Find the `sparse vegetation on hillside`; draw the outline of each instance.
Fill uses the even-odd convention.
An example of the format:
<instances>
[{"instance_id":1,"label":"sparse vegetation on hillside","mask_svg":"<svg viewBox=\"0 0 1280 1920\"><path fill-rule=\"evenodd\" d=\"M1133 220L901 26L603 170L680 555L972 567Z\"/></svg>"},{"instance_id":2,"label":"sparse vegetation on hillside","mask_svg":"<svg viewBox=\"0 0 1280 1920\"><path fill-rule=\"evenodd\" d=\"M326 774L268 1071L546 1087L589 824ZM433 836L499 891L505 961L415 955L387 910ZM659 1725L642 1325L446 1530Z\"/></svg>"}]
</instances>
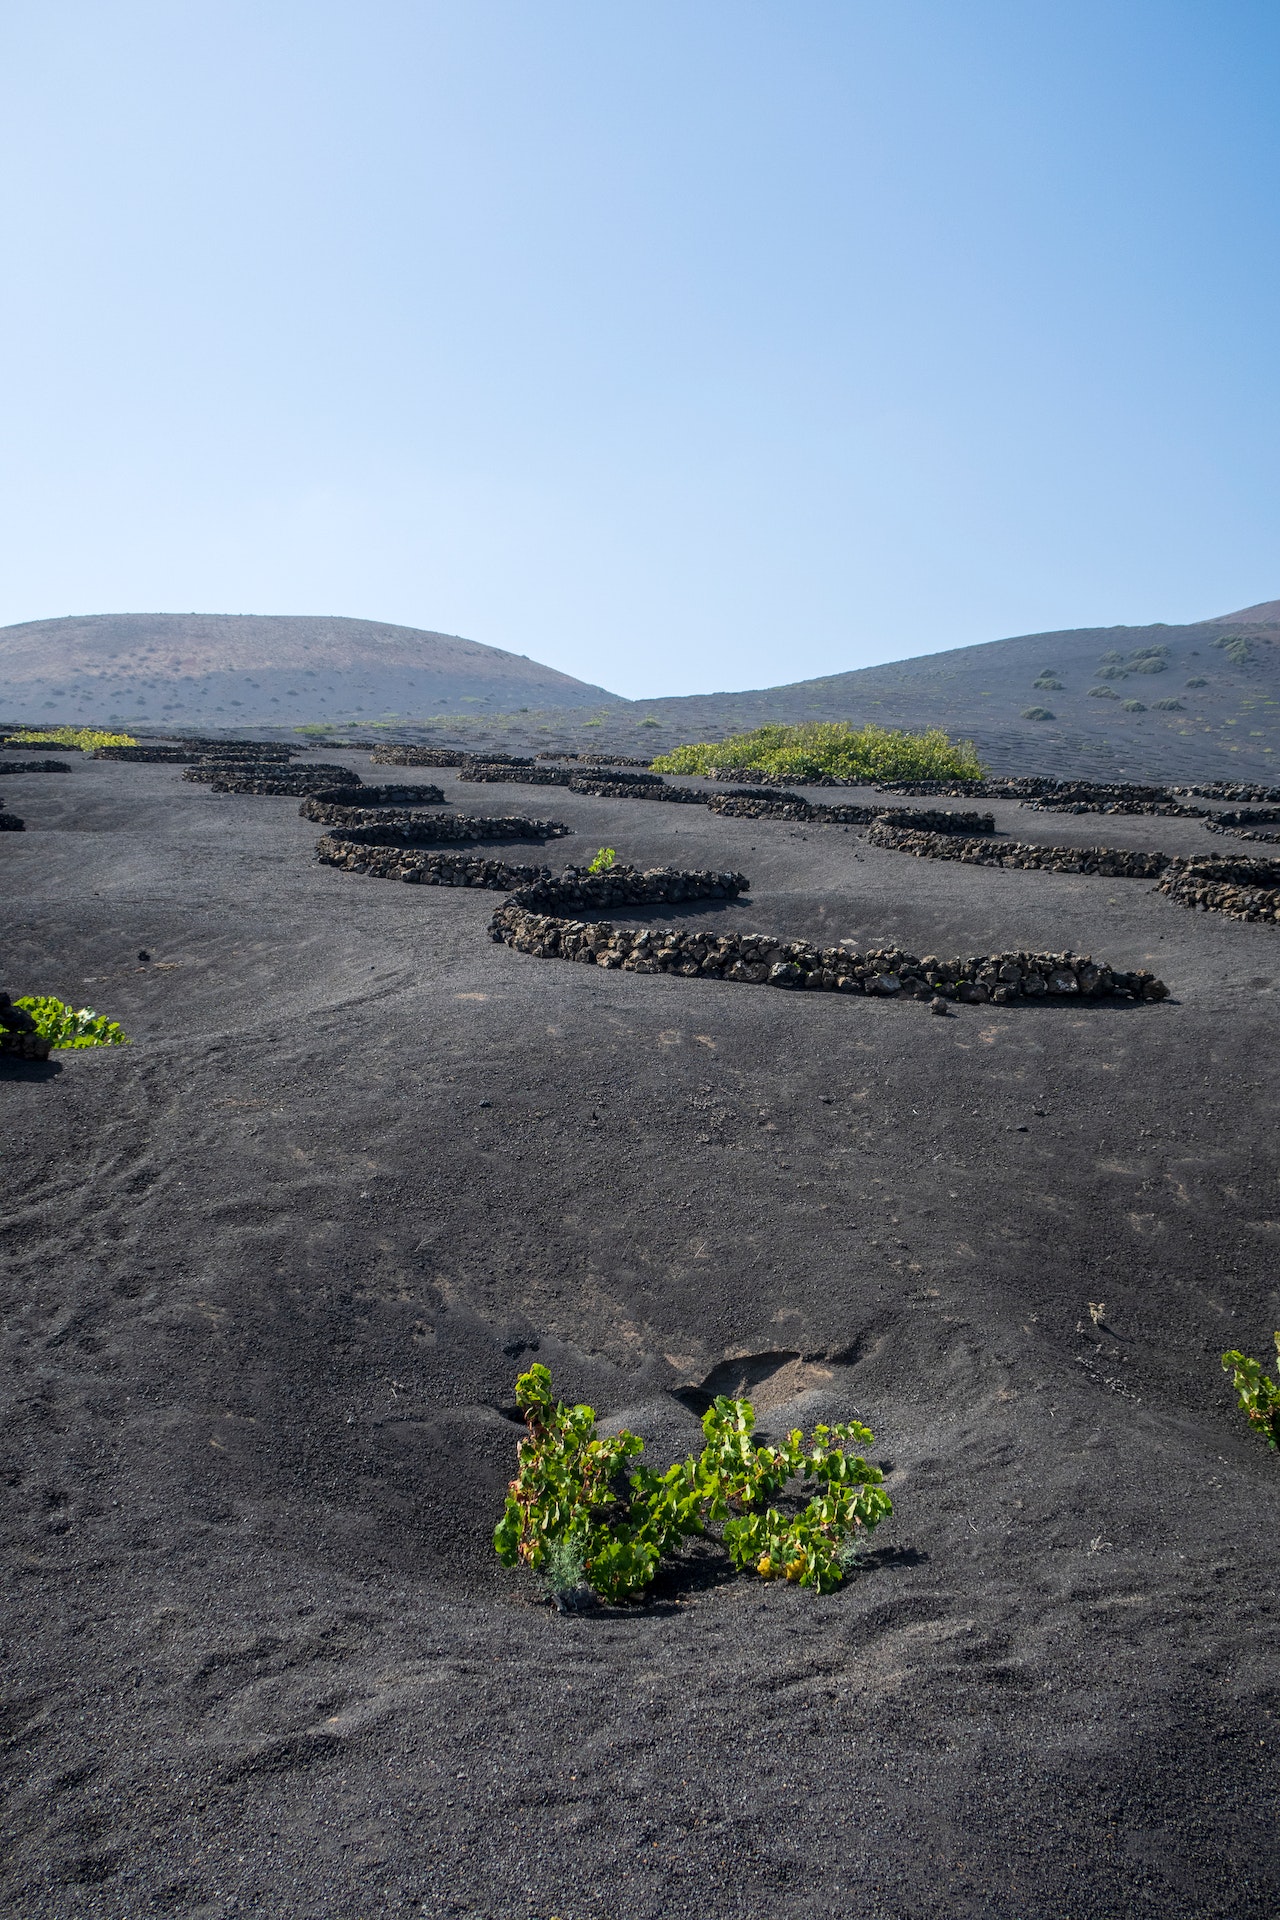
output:
<instances>
[{"instance_id":1,"label":"sparse vegetation on hillside","mask_svg":"<svg viewBox=\"0 0 1280 1920\"><path fill-rule=\"evenodd\" d=\"M66 726L57 728L41 729L25 728L7 737L11 744L54 744L80 749L87 752L103 746L132 746L137 744L136 739L128 734L81 727Z\"/></svg>"},{"instance_id":2,"label":"sparse vegetation on hillside","mask_svg":"<svg viewBox=\"0 0 1280 1920\"><path fill-rule=\"evenodd\" d=\"M920 733L890 730L872 724L856 729L848 722L813 722L794 725L771 724L718 742L684 745L652 761L655 771L679 774L707 774L719 768L774 772L797 781L824 774L865 782L904 779L981 779L984 771L971 742L955 742L939 727Z\"/></svg>"},{"instance_id":3,"label":"sparse vegetation on hillside","mask_svg":"<svg viewBox=\"0 0 1280 1920\"><path fill-rule=\"evenodd\" d=\"M775 1448L753 1441L754 1413L749 1401L718 1397L703 1417L704 1449L662 1473L629 1464L643 1451L644 1441L628 1431L602 1437L596 1431L594 1411L587 1405L567 1406L554 1398L549 1369L537 1364L516 1381L516 1398L530 1432L519 1446L519 1467L493 1540L503 1565L525 1563L558 1593L572 1576L611 1602L636 1597L652 1583L662 1559L688 1537L703 1536L715 1525L736 1569L752 1567L765 1579L781 1576L824 1593L838 1587L856 1560L851 1548L893 1511L879 1469L846 1449L846 1443L871 1444L873 1433L858 1423L815 1427L808 1446L797 1429ZM775 1504L796 1481L808 1505L783 1513Z\"/></svg>"}]
</instances>

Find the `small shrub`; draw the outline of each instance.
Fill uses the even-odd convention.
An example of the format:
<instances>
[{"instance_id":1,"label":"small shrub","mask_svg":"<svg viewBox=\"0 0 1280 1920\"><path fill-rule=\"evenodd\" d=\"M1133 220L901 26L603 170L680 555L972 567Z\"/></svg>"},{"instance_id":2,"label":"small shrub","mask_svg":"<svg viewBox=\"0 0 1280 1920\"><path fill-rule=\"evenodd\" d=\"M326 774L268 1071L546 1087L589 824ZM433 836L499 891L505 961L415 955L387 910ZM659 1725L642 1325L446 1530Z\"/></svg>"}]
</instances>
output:
<instances>
[{"instance_id":1,"label":"small shrub","mask_svg":"<svg viewBox=\"0 0 1280 1920\"><path fill-rule=\"evenodd\" d=\"M1224 635L1214 640L1213 647L1222 650L1233 663L1242 667L1250 663L1252 655L1252 644L1248 637Z\"/></svg>"},{"instance_id":2,"label":"small shrub","mask_svg":"<svg viewBox=\"0 0 1280 1920\"><path fill-rule=\"evenodd\" d=\"M775 772L795 780L825 774L865 783L903 779L981 779L984 770L971 742L954 742L938 727L916 734L869 725L856 730L849 722L811 722L794 725L771 724L721 741L683 745L651 762L655 771L688 775L707 774L718 768Z\"/></svg>"},{"instance_id":3,"label":"small shrub","mask_svg":"<svg viewBox=\"0 0 1280 1920\"><path fill-rule=\"evenodd\" d=\"M1145 703L1135 699L1130 699L1122 702L1122 710L1127 712L1138 713L1148 711ZM1162 705L1165 703L1157 703Z\"/></svg>"},{"instance_id":4,"label":"small shrub","mask_svg":"<svg viewBox=\"0 0 1280 1920\"><path fill-rule=\"evenodd\" d=\"M1133 650L1128 657L1130 662L1137 663L1152 660L1164 660L1169 650L1167 644L1159 644ZM1135 670L1149 670L1139 666Z\"/></svg>"},{"instance_id":5,"label":"small shrub","mask_svg":"<svg viewBox=\"0 0 1280 1920\"><path fill-rule=\"evenodd\" d=\"M29 744L46 743L80 748L87 752L104 746L132 746L137 744L136 738L125 733L110 732L97 729L66 726L57 728L41 729L26 728L9 737L11 743Z\"/></svg>"},{"instance_id":6,"label":"small shrub","mask_svg":"<svg viewBox=\"0 0 1280 1920\"><path fill-rule=\"evenodd\" d=\"M1098 670L1098 677L1102 680L1112 680L1125 678L1130 670L1127 666L1117 663L1101 665Z\"/></svg>"},{"instance_id":7,"label":"small shrub","mask_svg":"<svg viewBox=\"0 0 1280 1920\"><path fill-rule=\"evenodd\" d=\"M648 717L638 723L642 728L657 728L661 726L661 721L654 717Z\"/></svg>"},{"instance_id":8,"label":"small shrub","mask_svg":"<svg viewBox=\"0 0 1280 1920\"><path fill-rule=\"evenodd\" d=\"M1273 1449L1280 1450L1280 1385L1263 1372L1261 1363L1237 1350L1229 1350L1222 1355L1222 1367L1233 1374L1232 1384L1246 1417ZM1280 1330L1274 1336L1277 1354L1280 1359Z\"/></svg>"},{"instance_id":9,"label":"small shrub","mask_svg":"<svg viewBox=\"0 0 1280 1920\"><path fill-rule=\"evenodd\" d=\"M1112 687L1106 686L1095 686L1089 690L1089 697L1115 700L1118 696Z\"/></svg>"},{"instance_id":10,"label":"small shrub","mask_svg":"<svg viewBox=\"0 0 1280 1920\"><path fill-rule=\"evenodd\" d=\"M1185 684L1188 689L1198 689L1203 688L1209 685L1209 681L1205 678L1201 677L1192 677Z\"/></svg>"},{"instance_id":11,"label":"small shrub","mask_svg":"<svg viewBox=\"0 0 1280 1920\"><path fill-rule=\"evenodd\" d=\"M1135 658L1131 661L1129 670L1134 673L1147 674L1161 673L1167 670L1168 662L1161 653L1149 653Z\"/></svg>"},{"instance_id":12,"label":"small shrub","mask_svg":"<svg viewBox=\"0 0 1280 1920\"><path fill-rule=\"evenodd\" d=\"M607 847L599 849L587 868L588 874L599 874L607 871L614 866L616 859L616 854L614 849Z\"/></svg>"},{"instance_id":13,"label":"small shrub","mask_svg":"<svg viewBox=\"0 0 1280 1920\"><path fill-rule=\"evenodd\" d=\"M127 1045L127 1036L119 1024L87 1007L77 1010L53 996L29 996L18 999L14 1004L34 1017L36 1032L56 1049L76 1049L105 1045Z\"/></svg>"},{"instance_id":14,"label":"small shrub","mask_svg":"<svg viewBox=\"0 0 1280 1920\"><path fill-rule=\"evenodd\" d=\"M1185 705L1178 698L1168 698L1154 702L1155 710L1170 712L1182 712L1186 710Z\"/></svg>"},{"instance_id":15,"label":"small shrub","mask_svg":"<svg viewBox=\"0 0 1280 1920\"><path fill-rule=\"evenodd\" d=\"M1036 691L1058 691L1065 690L1064 683L1047 673L1036 679L1032 684Z\"/></svg>"},{"instance_id":16,"label":"small shrub","mask_svg":"<svg viewBox=\"0 0 1280 1920\"><path fill-rule=\"evenodd\" d=\"M1050 710L1040 707L1032 707L1022 711L1021 716L1024 720L1037 721L1051 721L1056 718L1055 714Z\"/></svg>"},{"instance_id":17,"label":"small shrub","mask_svg":"<svg viewBox=\"0 0 1280 1920\"><path fill-rule=\"evenodd\" d=\"M703 1417L704 1449L661 1474L633 1463L644 1449L643 1439L631 1433L597 1435L593 1409L584 1405L569 1407L553 1399L549 1369L538 1364L517 1379L516 1396L530 1433L519 1445L519 1468L493 1539L503 1565L527 1564L545 1583L564 1580L572 1569L597 1593L612 1602L635 1597L651 1584L665 1555L715 1526L734 1566L829 1592L840 1584L852 1566L851 1547L893 1511L880 1470L846 1449L846 1443L870 1444L875 1436L860 1423L815 1427L808 1446L797 1428L776 1448L753 1441L754 1413L749 1402L718 1397ZM808 1505L785 1512L776 1504L796 1481Z\"/></svg>"}]
</instances>

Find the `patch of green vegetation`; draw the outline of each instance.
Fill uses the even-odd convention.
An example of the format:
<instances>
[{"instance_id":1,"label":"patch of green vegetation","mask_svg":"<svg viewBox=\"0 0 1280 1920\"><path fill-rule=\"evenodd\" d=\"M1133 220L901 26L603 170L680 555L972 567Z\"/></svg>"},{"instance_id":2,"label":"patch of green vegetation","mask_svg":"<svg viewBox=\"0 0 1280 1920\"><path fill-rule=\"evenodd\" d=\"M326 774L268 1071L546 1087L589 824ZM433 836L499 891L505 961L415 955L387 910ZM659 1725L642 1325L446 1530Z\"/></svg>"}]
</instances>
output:
<instances>
[{"instance_id":1,"label":"patch of green vegetation","mask_svg":"<svg viewBox=\"0 0 1280 1920\"><path fill-rule=\"evenodd\" d=\"M1195 677L1188 680L1185 684L1188 689L1197 689L1207 687L1210 683L1206 678L1200 677Z\"/></svg>"},{"instance_id":2,"label":"patch of green vegetation","mask_svg":"<svg viewBox=\"0 0 1280 1920\"><path fill-rule=\"evenodd\" d=\"M1144 702L1134 699L1130 699L1122 702L1122 710L1128 712L1136 713L1148 711Z\"/></svg>"},{"instance_id":3,"label":"patch of green vegetation","mask_svg":"<svg viewBox=\"0 0 1280 1920\"><path fill-rule=\"evenodd\" d=\"M25 728L7 738L14 744L56 744L69 747L78 747L85 751L108 746L132 746L137 744L136 738L128 734L81 727L64 726L46 729Z\"/></svg>"},{"instance_id":4,"label":"patch of green vegetation","mask_svg":"<svg viewBox=\"0 0 1280 1920\"><path fill-rule=\"evenodd\" d=\"M614 849L606 847L598 850L587 869L588 873L595 874L602 873L612 868L616 860L616 854Z\"/></svg>"},{"instance_id":5,"label":"patch of green vegetation","mask_svg":"<svg viewBox=\"0 0 1280 1920\"><path fill-rule=\"evenodd\" d=\"M1037 691L1058 691L1065 690L1064 683L1052 675L1046 673L1035 680L1032 685Z\"/></svg>"},{"instance_id":6,"label":"patch of green vegetation","mask_svg":"<svg viewBox=\"0 0 1280 1920\"><path fill-rule=\"evenodd\" d=\"M891 730L872 724L856 729L849 722L811 722L795 725L772 724L716 742L683 745L651 762L655 771L683 774L706 774L718 768L775 772L795 780L826 774L864 782L899 779L979 779L984 770L971 742L955 742L939 727L918 734Z\"/></svg>"},{"instance_id":7,"label":"patch of green vegetation","mask_svg":"<svg viewBox=\"0 0 1280 1920\"><path fill-rule=\"evenodd\" d=\"M1055 714L1050 710L1040 707L1032 707L1022 711L1021 716L1024 720L1037 721L1051 721L1056 718Z\"/></svg>"},{"instance_id":8,"label":"patch of green vegetation","mask_svg":"<svg viewBox=\"0 0 1280 1920\"><path fill-rule=\"evenodd\" d=\"M603 721L597 718L586 721L582 724L586 727L593 728L603 726Z\"/></svg>"},{"instance_id":9,"label":"patch of green vegetation","mask_svg":"<svg viewBox=\"0 0 1280 1920\"><path fill-rule=\"evenodd\" d=\"M1149 674L1161 673L1167 670L1168 662L1161 653L1149 653L1132 659L1129 670L1134 673Z\"/></svg>"},{"instance_id":10,"label":"patch of green vegetation","mask_svg":"<svg viewBox=\"0 0 1280 1920\"><path fill-rule=\"evenodd\" d=\"M1139 662L1156 659L1165 659L1169 650L1167 644L1159 644L1133 650L1128 657L1130 662ZM1139 667L1137 670L1150 670Z\"/></svg>"},{"instance_id":11,"label":"patch of green vegetation","mask_svg":"<svg viewBox=\"0 0 1280 1920\"><path fill-rule=\"evenodd\" d=\"M1109 680L1122 679L1128 676L1129 668L1124 665L1113 662L1099 667L1098 672L1098 677L1103 680Z\"/></svg>"},{"instance_id":12,"label":"patch of green vegetation","mask_svg":"<svg viewBox=\"0 0 1280 1920\"><path fill-rule=\"evenodd\" d=\"M1217 649L1222 650L1233 663L1242 667L1250 663L1252 656L1252 643L1248 637L1241 635L1223 635L1214 640L1212 644Z\"/></svg>"},{"instance_id":13,"label":"patch of green vegetation","mask_svg":"<svg viewBox=\"0 0 1280 1920\"><path fill-rule=\"evenodd\" d=\"M648 717L637 723L644 728L657 728L661 726L661 721L656 717Z\"/></svg>"},{"instance_id":14,"label":"patch of green vegetation","mask_svg":"<svg viewBox=\"0 0 1280 1920\"><path fill-rule=\"evenodd\" d=\"M1095 686L1089 690L1089 697L1108 699L1113 700L1119 698L1111 686Z\"/></svg>"},{"instance_id":15,"label":"patch of green vegetation","mask_svg":"<svg viewBox=\"0 0 1280 1920\"><path fill-rule=\"evenodd\" d=\"M1229 1350L1222 1355L1222 1367L1233 1374L1232 1385L1238 1397L1241 1408L1249 1421L1263 1436L1272 1448L1280 1451L1280 1385L1262 1371L1262 1363L1237 1350ZM1274 1335L1277 1355L1280 1359L1280 1329Z\"/></svg>"},{"instance_id":16,"label":"patch of green vegetation","mask_svg":"<svg viewBox=\"0 0 1280 1920\"><path fill-rule=\"evenodd\" d=\"M13 1003L33 1017L37 1034L50 1042L53 1049L77 1049L106 1045L128 1045L127 1035L119 1024L87 1007L75 1009L53 996L26 996Z\"/></svg>"},{"instance_id":17,"label":"patch of green vegetation","mask_svg":"<svg viewBox=\"0 0 1280 1920\"><path fill-rule=\"evenodd\" d=\"M564 1581L572 1575L612 1602L636 1597L652 1583L664 1556L715 1526L734 1566L829 1592L839 1586L855 1561L850 1549L893 1511L880 1470L847 1449L847 1443L870 1445L875 1437L860 1423L815 1427L808 1445L797 1428L776 1448L753 1441L754 1413L749 1401L718 1397L703 1417L704 1450L662 1473L630 1464L644 1449L644 1441L632 1432L598 1435L593 1408L555 1401L548 1368L537 1364L516 1381L516 1398L530 1433L519 1446L519 1467L493 1540L504 1566L523 1562L546 1581ZM783 1514L775 1504L794 1482L811 1495L804 1509Z\"/></svg>"},{"instance_id":18,"label":"patch of green vegetation","mask_svg":"<svg viewBox=\"0 0 1280 1920\"><path fill-rule=\"evenodd\" d=\"M1181 712L1186 710L1184 704L1178 698L1168 698L1154 702L1155 710L1170 712Z\"/></svg>"}]
</instances>

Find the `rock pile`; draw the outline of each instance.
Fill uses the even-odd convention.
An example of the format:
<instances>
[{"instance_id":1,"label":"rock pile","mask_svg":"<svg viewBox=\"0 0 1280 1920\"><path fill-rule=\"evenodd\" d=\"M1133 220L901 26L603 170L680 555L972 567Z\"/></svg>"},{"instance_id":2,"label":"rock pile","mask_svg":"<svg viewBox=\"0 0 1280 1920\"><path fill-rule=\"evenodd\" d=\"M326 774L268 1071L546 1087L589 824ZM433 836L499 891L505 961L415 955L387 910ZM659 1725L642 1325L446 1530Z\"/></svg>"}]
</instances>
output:
<instances>
[{"instance_id":1,"label":"rock pile","mask_svg":"<svg viewBox=\"0 0 1280 1920\"><path fill-rule=\"evenodd\" d=\"M1156 888L1178 904L1195 910L1217 912L1246 921L1280 922L1280 860L1243 857L1232 859L1198 859L1170 861Z\"/></svg>"},{"instance_id":2,"label":"rock pile","mask_svg":"<svg viewBox=\"0 0 1280 1920\"><path fill-rule=\"evenodd\" d=\"M1019 1000L1161 1000L1169 990L1146 969L1128 973L1071 953L1043 954L1015 953L973 956L944 962L936 956L917 957L897 948L855 953L757 934L686 929L657 929L569 919L530 910L523 891L497 909L490 925L491 938L522 952L629 971L721 979L736 983L877 996L1006 1004Z\"/></svg>"},{"instance_id":3,"label":"rock pile","mask_svg":"<svg viewBox=\"0 0 1280 1920\"><path fill-rule=\"evenodd\" d=\"M13 813L5 810L3 802L0 802L0 832L7 831L20 831L25 830L25 821Z\"/></svg>"},{"instance_id":4,"label":"rock pile","mask_svg":"<svg viewBox=\"0 0 1280 1920\"><path fill-rule=\"evenodd\" d=\"M1053 847L998 840L986 841L899 828L879 820L868 830L867 843L923 857L1010 868L1037 869L1138 879L1157 878L1171 862L1171 855L1132 849Z\"/></svg>"},{"instance_id":5,"label":"rock pile","mask_svg":"<svg viewBox=\"0 0 1280 1920\"><path fill-rule=\"evenodd\" d=\"M35 773L69 773L71 769L69 763L56 759L47 758L41 759L0 763L0 776Z\"/></svg>"},{"instance_id":6,"label":"rock pile","mask_svg":"<svg viewBox=\"0 0 1280 1920\"><path fill-rule=\"evenodd\" d=\"M376 747L371 756L372 765L421 766L445 768L462 766L468 757L463 751L439 747L383 744Z\"/></svg>"}]
</instances>

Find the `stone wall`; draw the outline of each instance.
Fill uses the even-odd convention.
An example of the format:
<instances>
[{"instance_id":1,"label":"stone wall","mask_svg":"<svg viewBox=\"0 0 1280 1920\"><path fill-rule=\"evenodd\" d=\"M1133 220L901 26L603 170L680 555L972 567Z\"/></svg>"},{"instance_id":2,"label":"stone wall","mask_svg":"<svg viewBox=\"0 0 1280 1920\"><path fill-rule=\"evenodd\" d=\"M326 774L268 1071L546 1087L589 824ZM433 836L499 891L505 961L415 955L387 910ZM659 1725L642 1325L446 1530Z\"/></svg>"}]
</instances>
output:
<instances>
[{"instance_id":1,"label":"stone wall","mask_svg":"<svg viewBox=\"0 0 1280 1920\"><path fill-rule=\"evenodd\" d=\"M987 841L898 828L878 819L867 832L868 844L924 857L1006 868L1038 869L1074 873L1095 873L1109 877L1156 879L1170 863L1170 855L1131 849L1053 847L999 840Z\"/></svg>"},{"instance_id":2,"label":"stone wall","mask_svg":"<svg viewBox=\"0 0 1280 1920\"><path fill-rule=\"evenodd\" d=\"M333 837L345 839L357 845L414 846L460 844L499 840L523 840L540 841L569 835L572 830L562 822L516 816L472 816L449 814L428 815L380 809L376 819L349 825L332 821L338 830ZM306 817L321 818L313 812Z\"/></svg>"},{"instance_id":3,"label":"stone wall","mask_svg":"<svg viewBox=\"0 0 1280 1920\"><path fill-rule=\"evenodd\" d=\"M597 875L586 869L570 868L558 876L551 876L521 890L518 903L532 910L550 913L574 904L599 908L679 903L702 899L732 899L749 890L750 882L741 872L663 868L639 870L629 866L617 865Z\"/></svg>"},{"instance_id":4,"label":"stone wall","mask_svg":"<svg viewBox=\"0 0 1280 1920\"><path fill-rule=\"evenodd\" d=\"M931 810L886 809L882 806L832 805L808 802L800 796L784 792L776 797L747 792L710 796L708 803L711 810L727 816L754 819L777 819L816 824L864 825L880 820L935 832L989 834L995 831L993 816L986 814Z\"/></svg>"},{"instance_id":5,"label":"stone wall","mask_svg":"<svg viewBox=\"0 0 1280 1920\"><path fill-rule=\"evenodd\" d=\"M171 745L145 745L141 746L106 746L95 749L90 757L95 760L137 763L186 765L206 757L203 749Z\"/></svg>"},{"instance_id":6,"label":"stone wall","mask_svg":"<svg viewBox=\"0 0 1280 1920\"><path fill-rule=\"evenodd\" d=\"M1280 787L1226 782L1215 782L1183 788L1173 789L1176 793L1222 801L1280 803Z\"/></svg>"},{"instance_id":7,"label":"stone wall","mask_svg":"<svg viewBox=\"0 0 1280 1920\"><path fill-rule=\"evenodd\" d=\"M402 745L380 745L372 752L371 759L373 765L420 766L444 768L459 767L465 764L468 757L463 751L439 747Z\"/></svg>"},{"instance_id":8,"label":"stone wall","mask_svg":"<svg viewBox=\"0 0 1280 1920\"><path fill-rule=\"evenodd\" d=\"M1195 910L1216 912L1247 921L1280 922L1280 860L1243 857L1232 859L1201 858L1170 862L1156 889L1180 905Z\"/></svg>"},{"instance_id":9,"label":"stone wall","mask_svg":"<svg viewBox=\"0 0 1280 1920\"><path fill-rule=\"evenodd\" d=\"M69 773L71 769L69 763L55 759L47 758L0 763L0 776L36 773Z\"/></svg>"},{"instance_id":10,"label":"stone wall","mask_svg":"<svg viewBox=\"0 0 1280 1920\"><path fill-rule=\"evenodd\" d=\"M480 783L508 783L568 786L572 777L568 771L555 768L536 766L531 762L482 762L468 761L461 766L458 776L461 781Z\"/></svg>"},{"instance_id":11,"label":"stone wall","mask_svg":"<svg viewBox=\"0 0 1280 1920\"><path fill-rule=\"evenodd\" d=\"M229 766L225 764L202 762L184 769L184 781L208 784L213 792L278 796L301 796L340 788L354 792L363 786L354 769L328 764L305 765L296 767L265 767L258 769L248 765Z\"/></svg>"},{"instance_id":12,"label":"stone wall","mask_svg":"<svg viewBox=\"0 0 1280 1920\"><path fill-rule=\"evenodd\" d=\"M25 823L22 818L4 809L0 802L0 832L25 830Z\"/></svg>"},{"instance_id":13,"label":"stone wall","mask_svg":"<svg viewBox=\"0 0 1280 1920\"><path fill-rule=\"evenodd\" d=\"M490 924L490 937L524 953L643 973L667 973L689 978L712 978L743 984L938 1001L1008 1004L1017 1001L1154 1001L1166 998L1168 989L1146 969L1126 972L1078 955L1013 953L974 956L944 961L933 955L920 958L895 948L856 953L758 934L687 929L656 929L564 918L531 910L522 891L497 909Z\"/></svg>"},{"instance_id":14,"label":"stone wall","mask_svg":"<svg viewBox=\"0 0 1280 1920\"><path fill-rule=\"evenodd\" d=\"M573 774L566 782L570 790L577 793L598 797L664 802L678 804L707 805L710 797L706 792L685 787L668 785L660 776L654 776L652 782L626 776L616 780L606 775Z\"/></svg>"},{"instance_id":15,"label":"stone wall","mask_svg":"<svg viewBox=\"0 0 1280 1920\"><path fill-rule=\"evenodd\" d=\"M353 873L410 883L485 888L507 891L539 881L550 874L548 868L523 865L481 856L386 845L356 843L344 836L325 836L316 847L316 860Z\"/></svg>"},{"instance_id":16,"label":"stone wall","mask_svg":"<svg viewBox=\"0 0 1280 1920\"><path fill-rule=\"evenodd\" d=\"M357 794L350 786L337 789L327 788L308 796L299 810L301 817L329 826L372 824L383 817L377 810L447 805L441 788L429 785L396 785L367 786L360 784ZM357 798L359 805L351 804Z\"/></svg>"}]
</instances>

